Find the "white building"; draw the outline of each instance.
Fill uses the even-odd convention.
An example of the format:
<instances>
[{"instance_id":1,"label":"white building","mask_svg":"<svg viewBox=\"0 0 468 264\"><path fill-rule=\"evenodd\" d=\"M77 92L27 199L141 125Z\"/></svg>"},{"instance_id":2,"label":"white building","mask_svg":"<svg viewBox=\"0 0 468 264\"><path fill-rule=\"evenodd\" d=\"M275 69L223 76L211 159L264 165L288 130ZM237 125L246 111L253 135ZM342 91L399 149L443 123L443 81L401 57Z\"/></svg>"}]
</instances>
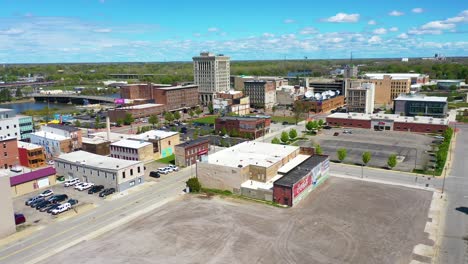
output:
<instances>
[{"instance_id":1,"label":"white building","mask_svg":"<svg viewBox=\"0 0 468 264\"><path fill-rule=\"evenodd\" d=\"M33 131L33 124L32 117L29 116L17 115L15 111L11 109L6 109L0 108L0 136L7 137L15 137L19 140L29 138L29 134Z\"/></svg>"},{"instance_id":2,"label":"white building","mask_svg":"<svg viewBox=\"0 0 468 264\"><path fill-rule=\"evenodd\" d=\"M58 176L63 176L67 178L78 178L84 182L91 182L97 185L102 185L106 188L114 188L118 191L123 191L134 186L142 184L144 181L144 167L143 162L123 160L99 155L83 151L78 151L61 155L55 159L55 167Z\"/></svg>"},{"instance_id":3,"label":"white building","mask_svg":"<svg viewBox=\"0 0 468 264\"><path fill-rule=\"evenodd\" d=\"M217 92L226 91L230 89L230 57L219 54L221 55L214 55L213 53L203 52L198 56L193 57L194 67L194 81L197 86L198 84L199 90L200 102L205 105L211 102Z\"/></svg>"},{"instance_id":4,"label":"white building","mask_svg":"<svg viewBox=\"0 0 468 264\"><path fill-rule=\"evenodd\" d=\"M371 83L362 83L360 87L348 88L347 91L348 94L347 99L347 107L349 112L354 112L361 113L372 114L374 109L375 89L375 84Z\"/></svg>"},{"instance_id":5,"label":"white building","mask_svg":"<svg viewBox=\"0 0 468 264\"><path fill-rule=\"evenodd\" d=\"M148 161L153 159L153 144L148 142L137 140L133 140L125 139L110 144L110 156L116 158L125 160L142 161Z\"/></svg>"},{"instance_id":6,"label":"white building","mask_svg":"<svg viewBox=\"0 0 468 264\"><path fill-rule=\"evenodd\" d=\"M56 157L64 153L68 153L72 151L72 147L73 147L71 138L43 131L39 131L30 134L30 142L44 147L45 153L48 158Z\"/></svg>"}]
</instances>

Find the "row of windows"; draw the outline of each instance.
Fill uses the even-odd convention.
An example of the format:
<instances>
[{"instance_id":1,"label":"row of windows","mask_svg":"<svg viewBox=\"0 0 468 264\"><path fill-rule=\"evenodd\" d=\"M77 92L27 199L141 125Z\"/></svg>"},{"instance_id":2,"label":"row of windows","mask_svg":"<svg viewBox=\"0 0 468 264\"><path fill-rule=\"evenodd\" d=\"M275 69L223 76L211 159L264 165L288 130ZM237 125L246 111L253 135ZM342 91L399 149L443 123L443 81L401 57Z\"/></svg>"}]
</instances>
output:
<instances>
[{"instance_id":1,"label":"row of windows","mask_svg":"<svg viewBox=\"0 0 468 264\"><path fill-rule=\"evenodd\" d=\"M111 151L115 151L127 153L137 154L137 150L135 149L126 148L122 147L112 146L111 144L110 149Z\"/></svg>"},{"instance_id":2,"label":"row of windows","mask_svg":"<svg viewBox=\"0 0 468 264\"><path fill-rule=\"evenodd\" d=\"M93 171L97 176L105 176L106 179L108 175L108 174L113 176L113 179L115 179L115 173L110 173L103 171L92 169L88 169L88 173L91 175L93 175ZM56 164L57 168L61 167L65 168L67 166L65 163L59 164L61 163L58 163ZM134 170L133 168L129 170L130 177L134 175ZM123 171L122 174L122 178L126 179L126 171ZM141 173L141 166L137 166L137 173ZM67 164L69 165L69 169L73 170L73 165L71 164ZM82 172L85 173L86 173L86 168L84 167L82 167ZM75 166L76 171L79 171L79 166Z\"/></svg>"},{"instance_id":3,"label":"row of windows","mask_svg":"<svg viewBox=\"0 0 468 264\"><path fill-rule=\"evenodd\" d=\"M14 123L13 128L17 128L17 125L15 124ZM10 129L10 126L8 125L7 124L6 129ZM2 128L0 125L0 130L2 130Z\"/></svg>"},{"instance_id":4,"label":"row of windows","mask_svg":"<svg viewBox=\"0 0 468 264\"><path fill-rule=\"evenodd\" d=\"M110 156L114 158L126 160L138 161L138 158L134 157L125 156L123 155L111 154Z\"/></svg>"}]
</instances>

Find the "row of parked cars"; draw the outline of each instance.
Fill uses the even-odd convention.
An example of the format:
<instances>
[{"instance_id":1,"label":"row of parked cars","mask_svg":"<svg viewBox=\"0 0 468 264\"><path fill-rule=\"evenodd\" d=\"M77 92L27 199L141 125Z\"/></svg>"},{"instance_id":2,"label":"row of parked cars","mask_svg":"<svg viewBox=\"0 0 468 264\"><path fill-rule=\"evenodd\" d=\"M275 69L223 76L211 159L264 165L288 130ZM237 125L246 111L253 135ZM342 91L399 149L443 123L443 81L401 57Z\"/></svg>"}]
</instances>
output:
<instances>
[{"instance_id":1,"label":"row of parked cars","mask_svg":"<svg viewBox=\"0 0 468 264\"><path fill-rule=\"evenodd\" d=\"M88 190L88 194L90 194L99 193L99 197L104 197L114 193L115 192L115 188L109 188L105 189L103 185L95 185L94 183L86 182L82 182L77 178L67 180L64 184L65 187L73 187L77 190L81 191Z\"/></svg>"},{"instance_id":2,"label":"row of parked cars","mask_svg":"<svg viewBox=\"0 0 468 264\"><path fill-rule=\"evenodd\" d=\"M180 169L177 166L173 165L169 165L166 167L158 168L157 172L161 174L168 174L175 171L177 171Z\"/></svg>"},{"instance_id":3,"label":"row of parked cars","mask_svg":"<svg viewBox=\"0 0 468 264\"><path fill-rule=\"evenodd\" d=\"M74 199L70 199L66 194L54 194L52 190L46 190L40 194L36 196L32 197L25 201L25 205L27 205L40 211L41 212L46 212L51 214L56 215L69 210L73 207L72 206L78 203L78 200ZM16 221L16 214L15 219Z\"/></svg>"}]
</instances>

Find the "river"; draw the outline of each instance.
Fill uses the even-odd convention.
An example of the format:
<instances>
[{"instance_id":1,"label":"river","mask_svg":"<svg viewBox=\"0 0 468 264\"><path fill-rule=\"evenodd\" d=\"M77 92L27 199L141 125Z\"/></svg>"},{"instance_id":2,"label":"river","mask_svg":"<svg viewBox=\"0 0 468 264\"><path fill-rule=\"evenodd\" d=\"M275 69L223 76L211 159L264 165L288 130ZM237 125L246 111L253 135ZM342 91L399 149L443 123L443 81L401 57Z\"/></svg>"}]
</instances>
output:
<instances>
[{"instance_id":1,"label":"river","mask_svg":"<svg viewBox=\"0 0 468 264\"><path fill-rule=\"evenodd\" d=\"M1 103L0 108L8 108L13 109L15 110L17 114L19 114L27 110L40 110L47 106L48 106L48 104L44 102L23 102L21 103L12 103L2 104ZM67 104L54 103L50 103L49 106L51 108L55 108L63 110L64 109L68 109L72 110L75 109L75 105Z\"/></svg>"}]
</instances>

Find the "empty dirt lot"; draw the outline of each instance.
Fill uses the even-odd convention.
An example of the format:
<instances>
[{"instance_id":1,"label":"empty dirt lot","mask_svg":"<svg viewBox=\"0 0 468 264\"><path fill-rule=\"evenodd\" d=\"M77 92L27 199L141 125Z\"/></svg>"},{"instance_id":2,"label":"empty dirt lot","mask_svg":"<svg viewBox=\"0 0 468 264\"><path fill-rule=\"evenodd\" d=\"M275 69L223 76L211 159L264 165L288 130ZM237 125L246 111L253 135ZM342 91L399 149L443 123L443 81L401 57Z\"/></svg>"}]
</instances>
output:
<instances>
[{"instance_id":1,"label":"empty dirt lot","mask_svg":"<svg viewBox=\"0 0 468 264\"><path fill-rule=\"evenodd\" d=\"M432 195L431 192L378 184L335 178L331 178L328 182L294 208L284 209L243 201L213 197L204 198L197 196L188 195L181 201L174 201L131 223L95 239L81 243L43 262L44 263L380 263L409 263L413 257L411 251L416 244L427 242L423 232Z\"/></svg>"}]
</instances>

